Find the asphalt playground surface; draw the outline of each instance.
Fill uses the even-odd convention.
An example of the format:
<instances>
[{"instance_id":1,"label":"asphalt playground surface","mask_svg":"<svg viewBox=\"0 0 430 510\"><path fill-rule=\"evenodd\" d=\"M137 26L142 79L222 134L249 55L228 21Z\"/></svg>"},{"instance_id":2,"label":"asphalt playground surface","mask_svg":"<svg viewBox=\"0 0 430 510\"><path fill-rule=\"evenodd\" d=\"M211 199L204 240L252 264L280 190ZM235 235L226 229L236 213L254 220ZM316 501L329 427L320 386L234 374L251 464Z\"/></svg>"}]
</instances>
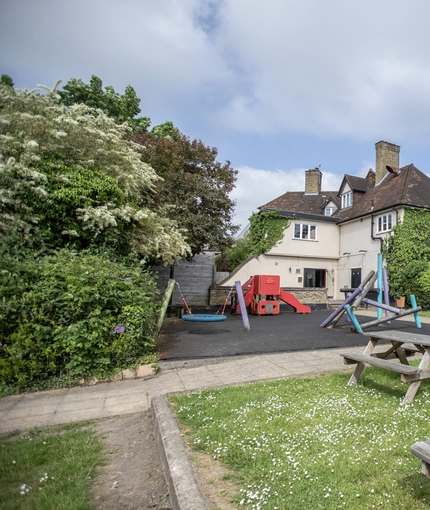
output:
<instances>
[{"instance_id":1,"label":"asphalt playground surface","mask_svg":"<svg viewBox=\"0 0 430 510\"><path fill-rule=\"evenodd\" d=\"M245 330L241 316L231 315L226 311L227 320L219 322L192 322L184 321L180 318L165 318L158 347L161 360L172 361L177 360L214 358L314 350L344 347L366 346L368 338L355 332L346 318L342 318L333 329L319 327L332 312L328 310L314 310L309 314L297 314L291 311L281 311L278 315L261 316L249 315L250 331ZM382 325L368 328L364 331L377 331L394 329L430 335L430 324L423 323L422 328L418 331L412 315L404 319L398 319ZM376 319L376 310L356 314L360 324Z\"/></svg>"}]
</instances>

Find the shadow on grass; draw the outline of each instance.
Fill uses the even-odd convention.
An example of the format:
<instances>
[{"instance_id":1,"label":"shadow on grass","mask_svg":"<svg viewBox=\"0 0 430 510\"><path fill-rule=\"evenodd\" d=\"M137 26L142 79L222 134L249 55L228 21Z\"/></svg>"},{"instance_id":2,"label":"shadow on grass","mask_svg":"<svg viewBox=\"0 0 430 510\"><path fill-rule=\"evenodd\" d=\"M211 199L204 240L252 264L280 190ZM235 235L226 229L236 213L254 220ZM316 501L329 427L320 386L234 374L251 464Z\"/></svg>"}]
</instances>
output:
<instances>
[{"instance_id":1,"label":"shadow on grass","mask_svg":"<svg viewBox=\"0 0 430 510\"><path fill-rule=\"evenodd\" d=\"M409 387L410 383L401 381L400 374L395 373L382 368L374 367L365 367L356 387L363 387L369 390L374 390L389 397L393 397L398 399L403 400ZM423 390L430 388L430 380L423 380L415 398L418 398ZM345 377L346 382L349 380L350 374Z\"/></svg>"},{"instance_id":2,"label":"shadow on grass","mask_svg":"<svg viewBox=\"0 0 430 510\"><path fill-rule=\"evenodd\" d=\"M428 485L430 484L430 480L428 479L420 472L421 468L421 461L417 458L417 473L412 475L406 476L399 480L399 485L401 489L410 493L413 499L425 506L430 508L430 500L428 497Z\"/></svg>"}]
</instances>

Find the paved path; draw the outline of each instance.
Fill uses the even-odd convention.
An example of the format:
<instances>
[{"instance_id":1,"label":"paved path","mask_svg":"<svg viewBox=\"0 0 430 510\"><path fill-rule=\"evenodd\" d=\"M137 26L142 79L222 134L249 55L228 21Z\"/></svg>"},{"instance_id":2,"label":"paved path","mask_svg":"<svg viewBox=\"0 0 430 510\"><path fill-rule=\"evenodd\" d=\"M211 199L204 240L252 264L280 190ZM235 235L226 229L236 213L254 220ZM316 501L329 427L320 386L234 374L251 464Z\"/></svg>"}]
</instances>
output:
<instances>
[{"instance_id":1,"label":"paved path","mask_svg":"<svg viewBox=\"0 0 430 510\"><path fill-rule=\"evenodd\" d=\"M344 348L317 350L221 359L200 361L160 362L161 370L157 375L148 379L136 379L97 384L93 386L54 390L6 397L0 399L0 434L15 430L24 430L35 426L42 427L139 412L149 409L153 397L160 396L175 392L191 391L208 388L247 383L262 380L274 379L297 375L313 374L344 369L351 370L351 366L345 366L339 353L350 350Z\"/></svg>"}]
</instances>

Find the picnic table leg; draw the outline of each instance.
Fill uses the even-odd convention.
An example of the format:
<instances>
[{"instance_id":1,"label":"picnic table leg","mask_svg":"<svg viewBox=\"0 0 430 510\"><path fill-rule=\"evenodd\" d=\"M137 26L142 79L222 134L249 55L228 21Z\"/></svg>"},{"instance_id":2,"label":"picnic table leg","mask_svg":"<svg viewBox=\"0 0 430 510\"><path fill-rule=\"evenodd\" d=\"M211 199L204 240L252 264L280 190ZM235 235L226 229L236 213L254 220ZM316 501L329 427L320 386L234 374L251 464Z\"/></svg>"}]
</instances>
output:
<instances>
[{"instance_id":1,"label":"picnic table leg","mask_svg":"<svg viewBox=\"0 0 430 510\"><path fill-rule=\"evenodd\" d=\"M421 380L411 382L410 386L407 391L404 399L401 404L411 404L418 390L421 383ZM430 348L426 348L425 352L421 361L419 365L419 370L423 370L427 369L430 363Z\"/></svg>"},{"instance_id":2,"label":"picnic table leg","mask_svg":"<svg viewBox=\"0 0 430 510\"><path fill-rule=\"evenodd\" d=\"M403 405L410 404L412 403L421 383L421 381L415 381L411 383L402 402Z\"/></svg>"},{"instance_id":3,"label":"picnic table leg","mask_svg":"<svg viewBox=\"0 0 430 510\"><path fill-rule=\"evenodd\" d=\"M397 356L402 364L409 365L409 362L405 353L404 349L401 347L400 347L395 350Z\"/></svg>"},{"instance_id":4,"label":"picnic table leg","mask_svg":"<svg viewBox=\"0 0 430 510\"><path fill-rule=\"evenodd\" d=\"M358 363L348 383L348 385L353 385L357 383L361 375L364 368L365 368L365 364L362 362L358 362ZM371 338L368 343L365 349L363 354L369 356L372 354L379 339L375 338Z\"/></svg>"}]
</instances>

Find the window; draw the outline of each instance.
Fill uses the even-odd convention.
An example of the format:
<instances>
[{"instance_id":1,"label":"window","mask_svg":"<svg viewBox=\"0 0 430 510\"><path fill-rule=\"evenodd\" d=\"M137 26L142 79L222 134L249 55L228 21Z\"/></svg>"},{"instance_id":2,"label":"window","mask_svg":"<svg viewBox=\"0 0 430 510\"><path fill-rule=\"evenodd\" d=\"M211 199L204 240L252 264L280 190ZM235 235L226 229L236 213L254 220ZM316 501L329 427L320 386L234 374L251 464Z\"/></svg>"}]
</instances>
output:
<instances>
[{"instance_id":1,"label":"window","mask_svg":"<svg viewBox=\"0 0 430 510\"><path fill-rule=\"evenodd\" d=\"M392 213L384 215L378 217L377 220L377 233L381 233L390 231L392 228Z\"/></svg>"},{"instance_id":2,"label":"window","mask_svg":"<svg viewBox=\"0 0 430 510\"><path fill-rule=\"evenodd\" d=\"M316 240L317 227L315 225L303 224L295 224L294 231L294 238L297 239L312 240Z\"/></svg>"},{"instance_id":3,"label":"window","mask_svg":"<svg viewBox=\"0 0 430 510\"><path fill-rule=\"evenodd\" d=\"M304 268L304 287L311 287L324 288L326 279L326 271L322 269L316 269Z\"/></svg>"},{"instance_id":4,"label":"window","mask_svg":"<svg viewBox=\"0 0 430 510\"><path fill-rule=\"evenodd\" d=\"M342 208L346 208L351 206L353 201L353 196L352 191L348 191L348 192L344 194L341 196L342 204Z\"/></svg>"},{"instance_id":5,"label":"window","mask_svg":"<svg viewBox=\"0 0 430 510\"><path fill-rule=\"evenodd\" d=\"M332 206L325 208L325 216L332 216L335 212L337 209L336 207Z\"/></svg>"}]
</instances>

